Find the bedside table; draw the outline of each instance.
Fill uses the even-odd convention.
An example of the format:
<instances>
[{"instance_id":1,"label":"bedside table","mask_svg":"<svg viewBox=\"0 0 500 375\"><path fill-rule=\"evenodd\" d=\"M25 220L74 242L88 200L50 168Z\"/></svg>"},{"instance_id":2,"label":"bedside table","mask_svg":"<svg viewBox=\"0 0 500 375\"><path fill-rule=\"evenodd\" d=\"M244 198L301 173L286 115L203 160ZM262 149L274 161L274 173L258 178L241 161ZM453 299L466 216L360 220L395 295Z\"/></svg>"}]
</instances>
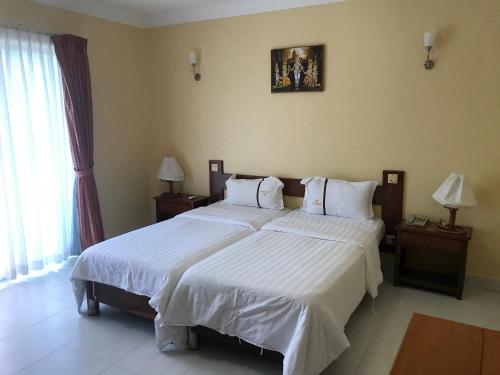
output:
<instances>
[{"instance_id":1,"label":"bedside table","mask_svg":"<svg viewBox=\"0 0 500 375\"><path fill-rule=\"evenodd\" d=\"M468 244L472 234L472 228L463 226L467 233L462 234L452 234L437 230L437 223L431 223L425 228L410 226L403 222L396 227L397 235L397 241L395 261L394 285L404 284L431 289L454 295L457 299L461 299L465 274Z\"/></svg>"},{"instance_id":2,"label":"bedside table","mask_svg":"<svg viewBox=\"0 0 500 375\"><path fill-rule=\"evenodd\" d=\"M199 207L209 205L209 197L203 196L197 196L193 199L188 199L189 194L177 194L171 195L167 194L163 194L153 198L156 202L156 221L158 222L172 218L179 214L193 209Z\"/></svg>"}]
</instances>

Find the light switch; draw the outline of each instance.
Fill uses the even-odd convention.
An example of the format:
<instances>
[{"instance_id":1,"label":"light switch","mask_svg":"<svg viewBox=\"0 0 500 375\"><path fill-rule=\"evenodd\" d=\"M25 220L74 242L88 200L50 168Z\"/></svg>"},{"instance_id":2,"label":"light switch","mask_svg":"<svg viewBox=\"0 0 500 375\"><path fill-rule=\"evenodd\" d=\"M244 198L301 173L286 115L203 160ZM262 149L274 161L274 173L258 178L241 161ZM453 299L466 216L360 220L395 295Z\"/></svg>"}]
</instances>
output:
<instances>
[{"instance_id":1,"label":"light switch","mask_svg":"<svg viewBox=\"0 0 500 375\"><path fill-rule=\"evenodd\" d=\"M219 171L218 164L214 163L212 164L211 165L211 171L213 172L217 172Z\"/></svg>"},{"instance_id":2,"label":"light switch","mask_svg":"<svg viewBox=\"0 0 500 375\"><path fill-rule=\"evenodd\" d=\"M390 184L398 184L398 175L396 174L388 174L387 181Z\"/></svg>"}]
</instances>

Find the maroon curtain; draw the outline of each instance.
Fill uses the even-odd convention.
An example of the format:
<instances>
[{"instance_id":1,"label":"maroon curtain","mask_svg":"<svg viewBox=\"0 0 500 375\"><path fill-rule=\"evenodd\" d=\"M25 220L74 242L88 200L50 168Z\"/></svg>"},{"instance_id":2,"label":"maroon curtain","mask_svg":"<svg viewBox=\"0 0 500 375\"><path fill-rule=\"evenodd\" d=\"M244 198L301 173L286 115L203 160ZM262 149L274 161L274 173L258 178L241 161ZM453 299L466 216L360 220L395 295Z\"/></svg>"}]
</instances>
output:
<instances>
[{"instance_id":1,"label":"maroon curtain","mask_svg":"<svg viewBox=\"0 0 500 375\"><path fill-rule=\"evenodd\" d=\"M61 69L62 75L66 115L72 155L77 178L77 197L80 232L80 239L83 250L104 239L104 233L93 170L93 117L90 74L87 51L87 40L73 35L59 35L51 37L55 47L55 52Z\"/></svg>"}]
</instances>

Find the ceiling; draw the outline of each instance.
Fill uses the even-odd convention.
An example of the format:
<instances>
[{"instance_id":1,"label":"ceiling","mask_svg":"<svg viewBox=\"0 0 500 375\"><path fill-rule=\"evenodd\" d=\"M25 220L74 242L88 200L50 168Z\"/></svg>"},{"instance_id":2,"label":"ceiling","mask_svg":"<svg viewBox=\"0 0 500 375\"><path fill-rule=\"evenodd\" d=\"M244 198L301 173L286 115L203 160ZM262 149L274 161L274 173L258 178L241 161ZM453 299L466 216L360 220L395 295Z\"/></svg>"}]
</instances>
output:
<instances>
[{"instance_id":1,"label":"ceiling","mask_svg":"<svg viewBox=\"0 0 500 375\"><path fill-rule=\"evenodd\" d=\"M205 20L288 9L321 4L345 1L346 0L31 0L31 1L80 13L86 14L109 20L145 28Z\"/></svg>"}]
</instances>

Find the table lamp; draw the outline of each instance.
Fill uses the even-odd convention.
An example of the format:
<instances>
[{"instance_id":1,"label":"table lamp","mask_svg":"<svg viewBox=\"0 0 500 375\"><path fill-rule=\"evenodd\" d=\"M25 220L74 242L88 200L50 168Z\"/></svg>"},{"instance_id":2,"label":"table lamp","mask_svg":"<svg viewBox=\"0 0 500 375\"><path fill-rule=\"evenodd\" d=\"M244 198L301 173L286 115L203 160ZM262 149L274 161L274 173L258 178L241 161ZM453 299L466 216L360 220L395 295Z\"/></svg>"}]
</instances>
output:
<instances>
[{"instance_id":1,"label":"table lamp","mask_svg":"<svg viewBox=\"0 0 500 375\"><path fill-rule=\"evenodd\" d=\"M170 156L165 156L158 172L158 178L162 181L168 181L169 185L169 195L178 194L178 192L174 192L173 187L173 181L184 181L184 175L182 170L174 157Z\"/></svg>"},{"instance_id":2,"label":"table lamp","mask_svg":"<svg viewBox=\"0 0 500 375\"><path fill-rule=\"evenodd\" d=\"M475 206L477 203L475 196L469 182L464 175L456 173L451 173L448 177L432 196L437 201L450 211L449 220L447 225L438 225L438 230L458 234L465 233L464 229L455 225L456 213L460 207L468 207Z\"/></svg>"}]
</instances>

